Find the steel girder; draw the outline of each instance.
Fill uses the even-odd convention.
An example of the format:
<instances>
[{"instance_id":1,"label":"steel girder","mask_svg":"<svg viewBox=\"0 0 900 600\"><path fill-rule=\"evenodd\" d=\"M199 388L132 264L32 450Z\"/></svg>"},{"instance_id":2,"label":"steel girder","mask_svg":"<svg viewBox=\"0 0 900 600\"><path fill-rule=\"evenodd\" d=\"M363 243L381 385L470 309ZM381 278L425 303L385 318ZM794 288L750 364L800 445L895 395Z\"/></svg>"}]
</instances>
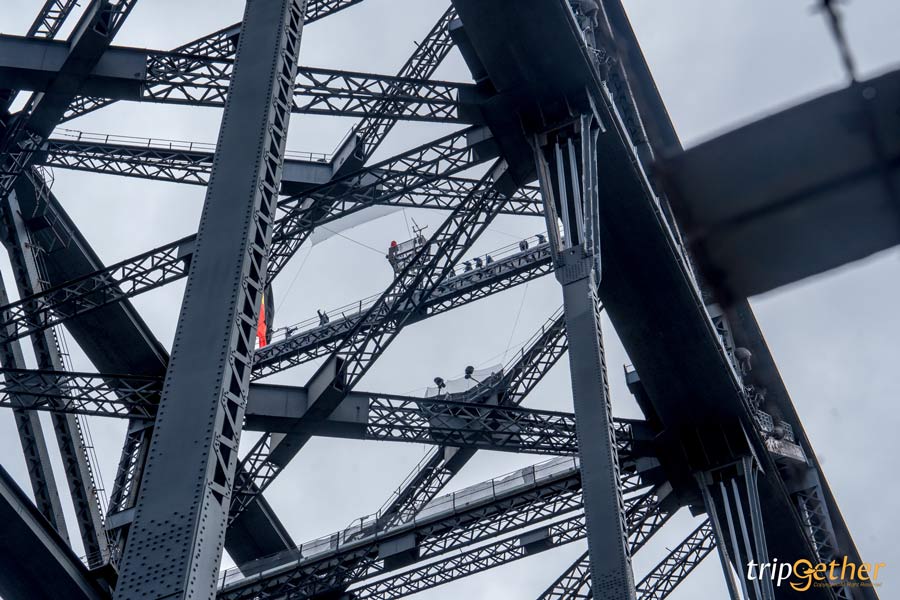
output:
<instances>
[{"instance_id":1,"label":"steel girder","mask_svg":"<svg viewBox=\"0 0 900 600\"><path fill-rule=\"evenodd\" d=\"M660 509L659 487L645 494L645 500L637 505L627 509L626 516L629 532L629 551L632 556L649 540L651 536L663 526L674 513ZM538 600L586 600L592 598L591 579L591 565L589 553L587 550L552 584L539 596Z\"/></svg>"},{"instance_id":2,"label":"steel girder","mask_svg":"<svg viewBox=\"0 0 900 600\"><path fill-rule=\"evenodd\" d=\"M17 394L11 393L8 398L12 408L29 477L36 507L53 527L64 541L69 541L64 515L42 426L38 416L32 412L19 409L25 403ZM5 368L24 368L26 364L20 341L0 342L0 363ZM5 284L0 275L0 301L9 301Z\"/></svg>"},{"instance_id":3,"label":"steel girder","mask_svg":"<svg viewBox=\"0 0 900 600\"><path fill-rule=\"evenodd\" d=\"M263 387L271 390L269 396L293 394L292 404L300 404L307 392L302 388L279 386L250 386L245 428L278 432L309 431L315 434L385 441L397 441L520 452L572 455L577 451L573 414L437 398L422 398L358 391L348 398L350 409L362 416L348 417L338 414L324 421L307 421L301 412L270 409L255 400L255 393L263 394ZM42 410L62 414L75 414L153 420L163 384L159 378L19 369L2 369L4 380L0 389L0 404L24 410ZM631 422L621 420L618 424L622 454L630 455Z\"/></svg>"},{"instance_id":4,"label":"steel girder","mask_svg":"<svg viewBox=\"0 0 900 600\"><path fill-rule=\"evenodd\" d=\"M447 311L547 274L551 271L549 252L546 245L537 246L486 265L479 269L473 269L447 278L431 292L427 298L413 306L401 307L410 322L416 322ZM257 351L254 357L254 378L260 378L273 374L333 352L360 324L365 317L368 306L360 306L359 310L332 320L322 326L294 333Z\"/></svg>"},{"instance_id":5,"label":"steel girder","mask_svg":"<svg viewBox=\"0 0 900 600\"><path fill-rule=\"evenodd\" d=\"M66 19L77 4L77 0L45 0L44 4L27 32L27 37L48 38L52 38L56 35Z\"/></svg>"},{"instance_id":6,"label":"steel girder","mask_svg":"<svg viewBox=\"0 0 900 600\"><path fill-rule=\"evenodd\" d=\"M195 236L189 236L179 240L16 302L0 306L0 327L4 328L0 340L14 340L59 324L99 308L157 288L186 276L193 250ZM416 320L440 313L544 275L550 271L549 253L545 245L540 245L453 276L438 288L421 313L411 316ZM353 329L360 315L352 314L330 322L328 326L296 333L255 353L254 370L261 376L276 372L330 352L343 337ZM26 319L25 306L31 307L30 317Z\"/></svg>"},{"instance_id":7,"label":"steel girder","mask_svg":"<svg viewBox=\"0 0 900 600\"><path fill-rule=\"evenodd\" d=\"M532 555L582 539L585 535L584 515L580 514L553 523L548 526L530 529L518 535L476 548L464 551L459 554L391 576L354 587L350 591L354 598L369 598L390 599L402 597L428 589ZM651 491L629 499L626 506L629 516L629 542L632 546L632 551L636 552L638 543L642 544L658 531L667 518L647 519L646 514L662 515ZM289 598L302 597L289 595Z\"/></svg>"},{"instance_id":8,"label":"steel girder","mask_svg":"<svg viewBox=\"0 0 900 600\"><path fill-rule=\"evenodd\" d=\"M303 417L288 417L280 419L281 426L273 425L273 418L263 419L265 431L293 433L306 430L343 437L378 440L423 443L462 448L479 448L505 451L560 455L574 455L577 451L574 416L568 413L432 398L416 398L373 393L353 393L347 400L356 400L350 405L364 411L365 417L345 421L339 416L332 417L323 424L314 421L305 423ZM631 423L621 420L617 424L621 451L625 456L631 453ZM335 422L335 428L328 427L328 422Z\"/></svg>"},{"instance_id":9,"label":"steel girder","mask_svg":"<svg viewBox=\"0 0 900 600\"><path fill-rule=\"evenodd\" d=\"M574 459L568 458L539 464L447 496L413 521L387 530L377 529L378 515L356 519L346 530L251 565L261 575L250 575L244 580L231 583L226 572L225 587L217 594L220 600L268 597L312 597L399 568L412 562L425 561L498 536L579 510L581 506L580 478ZM327 540L326 551L315 551Z\"/></svg>"},{"instance_id":10,"label":"steel girder","mask_svg":"<svg viewBox=\"0 0 900 600\"><path fill-rule=\"evenodd\" d=\"M716 543L711 524L707 518L677 546L637 584L637 589L640 600L662 600L668 596L713 549Z\"/></svg>"},{"instance_id":11,"label":"steel girder","mask_svg":"<svg viewBox=\"0 0 900 600\"><path fill-rule=\"evenodd\" d=\"M100 489L90 462L81 424L74 414L52 413L51 418L56 435L65 474L84 548L90 565L94 567L108 560L107 544L100 505ZM17 195L15 191L4 199L2 208L4 229L3 242L7 248L20 296L28 296L41 292L46 276L42 265L44 248L30 237L25 225ZM44 329L30 337L38 368L46 370L61 370L65 368L63 357L56 330ZM25 318L30 318L30 307L26 307Z\"/></svg>"},{"instance_id":12,"label":"steel girder","mask_svg":"<svg viewBox=\"0 0 900 600\"><path fill-rule=\"evenodd\" d=\"M506 201L504 196L493 187L494 176L503 166L499 162L481 179L481 185L444 222L397 276L392 284L368 309L365 314L312 378L310 387L322 390L319 396L311 400L316 412L310 416L328 416L382 354L406 324L410 313L423 304L446 277L479 235L484 231ZM243 459L242 464L250 479L240 478L235 484L235 503L231 515L236 515L273 481L276 476L305 443L309 436L289 435L276 440L266 433Z\"/></svg>"},{"instance_id":13,"label":"steel girder","mask_svg":"<svg viewBox=\"0 0 900 600\"><path fill-rule=\"evenodd\" d=\"M220 131L215 164L197 235L197 251L191 265L160 406L114 596L118 600L148 596L189 598L208 597L214 586L223 549L244 410L249 383L255 332L266 281L266 261L271 242L290 114L289 108L307 0L247 2L238 45L234 72ZM185 452L170 451L197 435L203 436Z\"/></svg>"},{"instance_id":14,"label":"steel girder","mask_svg":"<svg viewBox=\"0 0 900 600\"><path fill-rule=\"evenodd\" d=\"M0 143L0 155L3 161L0 171L0 198L4 198L11 193L16 181L31 165L35 153L61 119L69 103L102 56L133 7L136 0L123 0L114 5L105 0L94 0L87 8L68 42L68 51L59 73L44 93L35 95L7 128Z\"/></svg>"},{"instance_id":15,"label":"steel girder","mask_svg":"<svg viewBox=\"0 0 900 600\"><path fill-rule=\"evenodd\" d=\"M467 449L455 450L448 459L448 449L439 447L426 456L407 477L398 489L383 505L380 518L382 527L388 527L410 520L437 495L464 465L474 456L475 452ZM497 384L499 389L506 389L498 396L498 403L518 406L543 377L567 350L564 321L560 312L548 321L532 339L520 356L505 371L503 380ZM473 395L470 400L474 400L479 396Z\"/></svg>"},{"instance_id":16,"label":"steel girder","mask_svg":"<svg viewBox=\"0 0 900 600\"><path fill-rule=\"evenodd\" d=\"M496 148L492 142L490 133L484 128L470 127L446 136L300 195L287 198L279 202L278 231L274 239L270 256L269 277L275 277L315 228L374 205L384 203L390 199L431 184L446 176L455 174L496 157ZM477 187L470 191L470 197Z\"/></svg>"},{"instance_id":17,"label":"steel girder","mask_svg":"<svg viewBox=\"0 0 900 600\"><path fill-rule=\"evenodd\" d=\"M48 140L37 159L41 164L50 167L206 186L213 159L213 153L210 145L191 142L130 138L116 140L114 136L73 131L69 137L59 137ZM373 199L376 203L418 208L452 209L460 198L464 198L476 183L476 179L447 175L427 182L400 195L383 201L379 196ZM511 197L509 206L503 210L504 214L541 216L542 209L537 197L538 188L527 186ZM319 157L311 156L301 159L290 157L285 161L285 165L321 165L325 155ZM374 166L366 170L376 177ZM288 183L286 173L283 185Z\"/></svg>"},{"instance_id":18,"label":"steel girder","mask_svg":"<svg viewBox=\"0 0 900 600\"><path fill-rule=\"evenodd\" d=\"M162 53L164 58L157 63L148 63L148 72L152 69L158 79L155 85L144 91L151 97L165 97L186 84L195 86L199 84L211 91L211 97L219 96L218 85L209 86L208 82L223 79L230 79L233 68L234 57L241 23L236 23L232 25L173 49L170 53ZM310 0L307 4L304 22L308 24L356 4L363 0ZM66 111L65 120L70 120L76 117L112 104L117 100L101 97L77 96ZM210 72L210 64L220 65ZM197 96L197 101L205 100L205 95Z\"/></svg>"}]
</instances>

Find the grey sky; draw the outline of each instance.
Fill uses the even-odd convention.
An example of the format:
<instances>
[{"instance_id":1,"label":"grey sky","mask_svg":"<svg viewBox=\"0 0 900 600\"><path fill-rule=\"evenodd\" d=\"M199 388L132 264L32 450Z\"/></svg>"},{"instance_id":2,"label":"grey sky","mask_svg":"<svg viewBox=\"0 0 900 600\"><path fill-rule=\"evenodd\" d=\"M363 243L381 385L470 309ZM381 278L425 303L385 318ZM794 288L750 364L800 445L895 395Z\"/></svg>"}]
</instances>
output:
<instances>
[{"instance_id":1,"label":"grey sky","mask_svg":"<svg viewBox=\"0 0 900 600\"><path fill-rule=\"evenodd\" d=\"M897 520L890 514L900 493L893 462L900 455L898 397L900 265L896 250L754 300L752 305L864 560L887 563L880 595L885 600L900 592L900 557ZM843 84L843 75L822 17L812 13L810 0L701 1L633 0L625 3L680 136L689 145L753 118ZM410 327L368 374L360 387L400 393L421 391L436 376L457 377L468 363L480 366L505 361L562 302L554 279L544 278ZM314 439L266 494L298 543L349 525L351 519L376 510L424 453L425 447ZM56 170L55 192L103 259L109 264L195 231L205 188ZM359 245L337 237L300 251L275 284L277 326L309 318L317 308L334 308L382 290L392 276L383 254L390 240L408 238L405 216L434 229L445 214L407 210L346 232ZM308 27L303 34L301 64L394 73L447 6L445 0L367 0L360 5ZM239 20L243 3L235 0L142 0L118 36L118 44L168 49ZM120 103L66 125L84 131L215 142L220 110ZM423 593L425 598L532 598L556 577L584 548L579 543ZM877 73L899 63L900 3L890 0L854 1L844 6L851 45L863 73ZM291 149L330 152L355 121L293 115L289 145ZM137 297L135 304L166 347L171 344L183 283ZM535 457L482 452L453 484L454 490L538 461ZM568 364L563 359L529 398L527 406L571 410ZM544 223L534 218L500 217L472 253L489 251L541 230ZM124 430L123 422L90 418L105 481L111 482ZM634 559L639 578L693 527L691 517L681 514ZM639 415L624 384L621 366L629 362L607 321L608 360L616 413L627 416ZM717 560L711 555L672 598L725 597ZM29 487L12 417L6 410L0 414L0 460L25 488ZM0 32L22 35L40 4L40 0L0 0ZM402 124L379 150L381 158L448 131L435 125ZM436 77L468 81L466 69L455 51ZM304 385L317 363L279 374L273 381ZM73 347L75 368L89 370L89 362ZM0 262L7 283L12 281L5 256ZM246 433L241 446L247 449L256 438Z\"/></svg>"}]
</instances>

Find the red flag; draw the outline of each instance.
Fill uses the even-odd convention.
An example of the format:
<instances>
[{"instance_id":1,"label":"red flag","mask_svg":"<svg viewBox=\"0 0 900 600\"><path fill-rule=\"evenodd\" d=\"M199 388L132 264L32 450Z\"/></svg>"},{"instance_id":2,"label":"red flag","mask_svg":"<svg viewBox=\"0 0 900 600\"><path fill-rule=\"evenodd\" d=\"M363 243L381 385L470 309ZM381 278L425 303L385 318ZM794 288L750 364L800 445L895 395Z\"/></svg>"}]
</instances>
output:
<instances>
[{"instance_id":1,"label":"red flag","mask_svg":"<svg viewBox=\"0 0 900 600\"><path fill-rule=\"evenodd\" d=\"M261 300L257 330L258 347L261 348L266 346L267 342L267 328L265 312L265 293Z\"/></svg>"}]
</instances>

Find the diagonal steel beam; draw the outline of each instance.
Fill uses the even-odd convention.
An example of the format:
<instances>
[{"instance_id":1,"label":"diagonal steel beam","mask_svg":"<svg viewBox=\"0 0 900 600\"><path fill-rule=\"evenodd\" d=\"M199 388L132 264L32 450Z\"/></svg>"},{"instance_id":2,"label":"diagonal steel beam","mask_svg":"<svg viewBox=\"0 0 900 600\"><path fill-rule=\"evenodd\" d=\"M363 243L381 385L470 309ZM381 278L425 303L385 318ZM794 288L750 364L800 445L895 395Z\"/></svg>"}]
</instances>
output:
<instances>
[{"instance_id":1,"label":"diagonal steel beam","mask_svg":"<svg viewBox=\"0 0 900 600\"><path fill-rule=\"evenodd\" d=\"M35 153L61 119L69 103L75 95L82 82L93 70L137 0L123 0L113 5L107 0L94 0L88 7L68 42L68 51L59 73L45 92L33 95L29 102L13 121L0 142L0 198L4 198L10 194L17 180L31 165Z\"/></svg>"},{"instance_id":2,"label":"diagonal steel beam","mask_svg":"<svg viewBox=\"0 0 900 600\"><path fill-rule=\"evenodd\" d=\"M434 73L449 53L454 44L449 31L450 24L456 17L456 10L451 5L441 16L435 25L417 46L416 50L399 70L397 76L401 78L430 79ZM370 158L387 136L396 123L396 119L381 117L366 117L353 129L363 145L361 156L365 160ZM392 95L409 95L408 85L400 84L391 89ZM405 102L388 99L385 104L402 104Z\"/></svg>"},{"instance_id":3,"label":"diagonal steel beam","mask_svg":"<svg viewBox=\"0 0 900 600\"><path fill-rule=\"evenodd\" d=\"M300 47L306 0L284 0L246 3L230 91L219 134L215 166L207 192L197 237L197 249L190 270L161 400L114 596L116 600L136 599L151 596L189 599L210 596L221 557L238 458L237 453L249 384L254 337L265 287L265 274L290 117L289 102ZM197 441L182 453L169 452L192 436ZM148 563L159 567L148 572Z\"/></svg>"},{"instance_id":4,"label":"diagonal steel beam","mask_svg":"<svg viewBox=\"0 0 900 600\"><path fill-rule=\"evenodd\" d=\"M417 322L545 275L552 270L547 244L539 244L467 271L456 270L423 301L417 306L415 311L407 310L409 323ZM307 362L318 357L329 354L351 334L364 317L372 299L341 309L325 325L313 326L297 331L290 327L285 330L285 337L257 350L254 356L254 377L261 378ZM516 379L522 390L517 392L523 396L530 383Z\"/></svg>"},{"instance_id":5,"label":"diagonal steel beam","mask_svg":"<svg viewBox=\"0 0 900 600\"><path fill-rule=\"evenodd\" d=\"M51 417L83 545L91 566L95 567L108 559L106 535L104 531L98 483L90 461L80 421L72 414L51 413ZM36 240L32 239L26 227L17 194L13 193L6 197L2 204L3 230L2 240L7 249L20 296L26 297L41 292L47 277L43 264L43 256L46 250ZM30 336L38 368L48 370L61 370L65 368L64 360L56 330L44 329ZM24 319L31 319L30 307L25 307Z\"/></svg>"},{"instance_id":6,"label":"diagonal steel beam","mask_svg":"<svg viewBox=\"0 0 900 600\"><path fill-rule=\"evenodd\" d=\"M30 295L21 300L0 307L5 340L11 341L42 331L99 308L156 288L186 276L193 253L194 236L190 236L71 281Z\"/></svg>"},{"instance_id":7,"label":"diagonal steel beam","mask_svg":"<svg viewBox=\"0 0 900 600\"><path fill-rule=\"evenodd\" d=\"M97 584L95 573L90 573L65 541L50 526L10 475L0 466L0 520L3 524L0 534L0 564L4 565L0 573L0 593L5 598L65 598L69 600L101 600L109 597Z\"/></svg>"},{"instance_id":8,"label":"diagonal steel beam","mask_svg":"<svg viewBox=\"0 0 900 600\"><path fill-rule=\"evenodd\" d=\"M629 535L629 551L632 556L674 515L660 507L659 487L646 493L644 500L626 512ZM563 600L576 599L585 600L592 598L591 581L591 565L589 553L587 550L552 584L540 595L538 600Z\"/></svg>"},{"instance_id":9,"label":"diagonal steel beam","mask_svg":"<svg viewBox=\"0 0 900 600\"><path fill-rule=\"evenodd\" d=\"M504 170L501 160L482 179L480 187L448 217L397 276L392 284L368 310L366 315L313 377L308 387L317 390L317 396L311 399L311 417L325 417L331 413L393 341L405 325L410 310L422 304L445 279L462 256L498 213L506 198L493 187L493 181ZM269 485L309 439L308 435L290 435L274 438L266 433L242 460L242 475L235 484L235 499L231 518L238 516Z\"/></svg>"},{"instance_id":10,"label":"diagonal steel beam","mask_svg":"<svg viewBox=\"0 0 900 600\"><path fill-rule=\"evenodd\" d=\"M266 597L319 597L323 594L339 594L340 589L351 583L387 573L409 564L432 559L540 523L577 511L581 508L581 494L576 462L571 457L544 462L444 496L434 503L434 510L422 515L405 529L381 532L376 528L377 516L372 515L356 519L344 530L247 566L254 572L243 581L235 568L225 572L221 580L224 585L218 596L219 600Z\"/></svg>"},{"instance_id":11,"label":"diagonal steel beam","mask_svg":"<svg viewBox=\"0 0 900 600\"><path fill-rule=\"evenodd\" d=\"M397 490L384 504L381 510L380 527L387 528L410 520L437 495L475 454L473 450L456 450L449 453L445 447L434 450L414 469ZM500 404L517 406L567 350L563 316L559 311L536 334L521 355L506 370L502 384L507 391L501 396Z\"/></svg>"},{"instance_id":12,"label":"diagonal steel beam","mask_svg":"<svg viewBox=\"0 0 900 600\"><path fill-rule=\"evenodd\" d=\"M275 222L275 238L272 247L270 278L309 235L318 222L310 222L305 219L314 211L316 197L323 203L328 194L343 194L339 204L347 208L345 213L334 207L322 221L329 222L373 204L410 202L414 205L430 204L440 208L455 208L477 187L477 182L462 178L448 178L441 172L464 169L485 159L477 150L490 142L478 141L473 148L466 145L472 130L464 130L399 155L370 168L366 168L312 189L299 209L295 200L286 200L288 214ZM156 288L186 276L196 237L190 236L23 299L16 303L0 307L6 331L13 332L13 339L44 329L100 307ZM526 188L515 200L535 211L535 190ZM24 318L26 306L34 313L31 319ZM447 147L454 147L447 159ZM395 172L392 167L409 169ZM450 197L441 196L445 189ZM292 232L284 233L290 225Z\"/></svg>"},{"instance_id":13,"label":"diagonal steel beam","mask_svg":"<svg viewBox=\"0 0 900 600\"><path fill-rule=\"evenodd\" d=\"M55 37L65 20L77 5L77 0L45 0L44 4L26 34L27 37L50 38Z\"/></svg>"},{"instance_id":14,"label":"diagonal steel beam","mask_svg":"<svg viewBox=\"0 0 900 600\"><path fill-rule=\"evenodd\" d=\"M497 148L489 131L482 127L469 127L418 147L300 195L290 197L279 202L278 233L274 238L269 268L269 278L275 277L306 240L315 227L326 224L369 207L386 201L483 163L497 156Z\"/></svg>"},{"instance_id":15,"label":"diagonal steel beam","mask_svg":"<svg viewBox=\"0 0 900 600\"><path fill-rule=\"evenodd\" d=\"M715 537L709 520L707 519L694 530L642 579L637 585L638 596L640 600L662 600L670 594L716 546Z\"/></svg>"},{"instance_id":16,"label":"diagonal steel beam","mask_svg":"<svg viewBox=\"0 0 900 600\"><path fill-rule=\"evenodd\" d=\"M64 515L41 422L35 413L19 408L27 403L15 393L10 393L8 399L12 408L31 485L36 507L57 532L64 541L69 541ZM5 369L14 368L24 368L26 364L21 345L18 341L0 342L0 363ZM8 298L5 283L0 275L0 302L7 302Z\"/></svg>"}]
</instances>

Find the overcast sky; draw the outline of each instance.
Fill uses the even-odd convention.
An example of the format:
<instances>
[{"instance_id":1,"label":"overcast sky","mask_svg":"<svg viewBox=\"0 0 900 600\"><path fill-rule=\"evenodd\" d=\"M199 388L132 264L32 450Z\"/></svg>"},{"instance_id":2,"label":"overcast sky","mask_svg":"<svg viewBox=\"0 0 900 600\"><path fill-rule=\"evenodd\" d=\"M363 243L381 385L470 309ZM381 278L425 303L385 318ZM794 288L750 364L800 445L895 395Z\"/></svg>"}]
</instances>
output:
<instances>
[{"instance_id":1,"label":"overcast sky","mask_svg":"<svg viewBox=\"0 0 900 600\"><path fill-rule=\"evenodd\" d=\"M756 299L752 302L770 347L864 560L887 563L880 595L885 600L900 592L900 558L897 519L891 512L900 491L895 475L900 417L897 408L900 269L895 250ZM822 16L814 13L810 0L701 1L633 0L625 4L680 136L688 146L747 121L844 84L844 77ZM557 282L550 276L409 327L365 378L358 388L420 394L435 376L457 377L468 363L480 367L505 362L562 303ZM424 446L314 439L266 493L297 543L329 533L378 508L428 448ZM57 170L53 189L107 265L196 231L205 188ZM353 242L339 237L300 251L275 283L277 325L292 323L380 291L391 281L392 272L383 255L390 240L408 238L408 218L433 230L447 214L410 209L346 232ZM369 0L305 29L300 62L306 65L394 73L446 8L446 0ZM169 49L239 20L243 3L236 0L140 1L117 38L117 44ZM83 131L215 142L221 110L122 102L65 125ZM574 544L421 594L425 598L532 598L545 588L585 547ZM850 44L863 74L881 73L899 62L900 3L892 0L854 1L844 4ZM289 148L330 153L355 120L292 116ZM135 298L134 303L165 346L172 344L183 282ZM452 484L454 490L536 462L536 457L481 452ZM634 560L637 580L696 525L683 510ZM111 484L124 432L124 421L89 419L105 482ZM568 364L564 358L529 397L527 406L571 411ZM540 218L499 217L472 253L497 249L544 228ZM606 339L615 413L624 416L640 416L624 384L621 366L629 362L607 321ZM671 597L683 599L726 596L714 553ZM29 486L11 413L0 412L0 461L25 489ZM382 146L377 157L385 157L448 132L449 128L426 124L402 124ZM37 0L0 0L0 33L23 34L41 3ZM435 77L468 82L468 72L455 50ZM274 376L270 381L304 385L318 362ZM72 348L75 369L93 370L77 348ZM0 265L8 284L13 281L4 255ZM71 510L67 516L72 538L78 538ZM248 449L257 437L247 433L241 446Z\"/></svg>"}]
</instances>

